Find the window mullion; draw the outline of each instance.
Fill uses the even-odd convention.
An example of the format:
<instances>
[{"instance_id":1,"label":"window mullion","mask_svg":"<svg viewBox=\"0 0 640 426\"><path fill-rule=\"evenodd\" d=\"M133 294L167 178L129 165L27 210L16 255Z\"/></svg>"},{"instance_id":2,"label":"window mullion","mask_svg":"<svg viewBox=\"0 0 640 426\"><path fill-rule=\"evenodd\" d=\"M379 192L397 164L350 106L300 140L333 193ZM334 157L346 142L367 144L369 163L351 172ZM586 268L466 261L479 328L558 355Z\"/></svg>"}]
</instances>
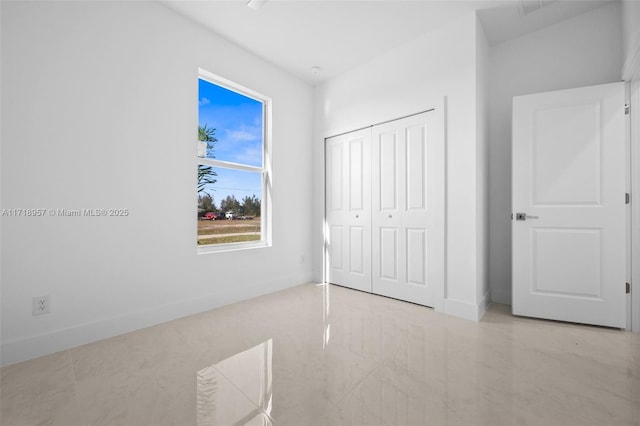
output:
<instances>
[{"instance_id":1,"label":"window mullion","mask_svg":"<svg viewBox=\"0 0 640 426\"><path fill-rule=\"evenodd\" d=\"M230 169L241 170L245 171L252 172L262 173L265 169L262 167L248 165L236 163L224 161L199 157L197 162L200 164L214 167L218 167Z\"/></svg>"}]
</instances>

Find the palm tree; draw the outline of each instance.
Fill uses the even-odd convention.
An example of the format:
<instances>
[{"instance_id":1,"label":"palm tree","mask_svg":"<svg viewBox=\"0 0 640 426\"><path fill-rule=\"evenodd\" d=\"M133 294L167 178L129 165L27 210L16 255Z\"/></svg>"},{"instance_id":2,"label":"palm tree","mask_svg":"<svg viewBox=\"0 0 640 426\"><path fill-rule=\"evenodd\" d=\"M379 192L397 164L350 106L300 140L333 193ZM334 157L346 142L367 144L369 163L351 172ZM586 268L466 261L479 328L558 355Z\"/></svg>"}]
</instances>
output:
<instances>
[{"instance_id":1,"label":"palm tree","mask_svg":"<svg viewBox=\"0 0 640 426\"><path fill-rule=\"evenodd\" d=\"M198 177L197 192L199 193L203 192L207 184L215 184L218 180L214 178L218 174L213 170L211 166L207 166L199 164L198 167Z\"/></svg>"},{"instance_id":2,"label":"palm tree","mask_svg":"<svg viewBox=\"0 0 640 426\"><path fill-rule=\"evenodd\" d=\"M211 151L210 155L207 156L210 158L215 158L213 154L214 145L217 141L215 134L216 128L208 128L207 123L203 126L198 126L198 141L202 141L207 143L207 149Z\"/></svg>"},{"instance_id":3,"label":"palm tree","mask_svg":"<svg viewBox=\"0 0 640 426\"><path fill-rule=\"evenodd\" d=\"M200 164L198 166L198 177L197 192L200 193L204 191L206 185L216 183L217 179L215 179L216 173L211 166L207 166ZM198 126L198 141L207 142L208 158L215 158L213 154L214 145L217 141L215 134L215 128L208 128L207 123L203 126Z\"/></svg>"}]
</instances>

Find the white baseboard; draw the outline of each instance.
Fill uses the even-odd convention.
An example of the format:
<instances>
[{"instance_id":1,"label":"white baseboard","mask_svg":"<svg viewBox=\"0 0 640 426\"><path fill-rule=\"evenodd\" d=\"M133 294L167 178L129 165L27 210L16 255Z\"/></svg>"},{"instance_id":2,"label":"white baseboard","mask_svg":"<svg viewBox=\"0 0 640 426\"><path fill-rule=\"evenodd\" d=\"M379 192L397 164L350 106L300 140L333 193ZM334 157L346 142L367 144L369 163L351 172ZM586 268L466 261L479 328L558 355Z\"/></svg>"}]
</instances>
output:
<instances>
[{"instance_id":1,"label":"white baseboard","mask_svg":"<svg viewBox=\"0 0 640 426\"><path fill-rule=\"evenodd\" d=\"M443 313L450 315L477 322L482 318L490 301L490 291L488 291L483 296L480 301L476 304L453 299L445 299L444 304L445 308Z\"/></svg>"},{"instance_id":2,"label":"white baseboard","mask_svg":"<svg viewBox=\"0 0 640 426\"><path fill-rule=\"evenodd\" d=\"M282 290L312 281L311 273L300 273L254 284L250 286L238 288L232 286L226 291L160 306L150 309L88 323L82 324L48 333L5 342L0 345L0 366L9 365L57 352L100 340L138 330L158 324L266 294Z\"/></svg>"},{"instance_id":3,"label":"white baseboard","mask_svg":"<svg viewBox=\"0 0 640 426\"><path fill-rule=\"evenodd\" d=\"M487 291L482 297L478 305L478 320L479 322L485 313L487 308L491 301L491 291L489 288Z\"/></svg>"}]
</instances>

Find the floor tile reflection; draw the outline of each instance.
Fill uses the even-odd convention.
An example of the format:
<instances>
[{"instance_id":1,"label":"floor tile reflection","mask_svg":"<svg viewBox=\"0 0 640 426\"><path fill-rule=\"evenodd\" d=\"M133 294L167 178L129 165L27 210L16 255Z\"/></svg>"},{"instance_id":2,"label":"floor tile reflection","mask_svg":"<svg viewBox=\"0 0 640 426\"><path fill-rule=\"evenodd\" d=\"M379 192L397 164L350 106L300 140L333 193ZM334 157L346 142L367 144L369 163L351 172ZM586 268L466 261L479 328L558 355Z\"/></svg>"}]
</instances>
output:
<instances>
[{"instance_id":1,"label":"floor tile reflection","mask_svg":"<svg viewBox=\"0 0 640 426\"><path fill-rule=\"evenodd\" d=\"M245 414L242 418L252 418L263 414L267 416L271 414L272 404L272 351L273 343L271 339L213 365L198 372L198 424L209 424L200 420L205 418L210 406L215 410L219 406L225 407L227 405L218 401L220 393L217 389L220 375L234 385L255 407L252 411ZM256 416L252 414L257 410Z\"/></svg>"},{"instance_id":2,"label":"floor tile reflection","mask_svg":"<svg viewBox=\"0 0 640 426\"><path fill-rule=\"evenodd\" d=\"M330 285L308 284L1 369L1 425L200 425L640 425L640 335L617 330L513 317L508 306L492 304L481 322L475 323L436 313L431 309Z\"/></svg>"}]
</instances>

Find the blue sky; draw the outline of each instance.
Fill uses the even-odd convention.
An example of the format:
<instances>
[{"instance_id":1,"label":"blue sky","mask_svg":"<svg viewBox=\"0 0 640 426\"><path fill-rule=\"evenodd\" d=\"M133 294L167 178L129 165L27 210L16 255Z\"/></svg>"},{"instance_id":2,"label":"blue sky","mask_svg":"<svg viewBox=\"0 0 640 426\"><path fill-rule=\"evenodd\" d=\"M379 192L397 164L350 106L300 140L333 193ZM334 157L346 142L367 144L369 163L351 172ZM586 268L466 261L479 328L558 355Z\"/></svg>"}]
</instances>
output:
<instances>
[{"instance_id":1,"label":"blue sky","mask_svg":"<svg viewBox=\"0 0 640 426\"><path fill-rule=\"evenodd\" d=\"M262 103L199 78L199 125L216 129L215 136L218 140L215 144L213 152L216 159L262 167ZM244 196L254 195L261 199L261 181L260 174L220 168L214 168L218 174L216 184L208 186L206 190L212 195L217 207L222 199L231 194L241 201Z\"/></svg>"}]
</instances>

